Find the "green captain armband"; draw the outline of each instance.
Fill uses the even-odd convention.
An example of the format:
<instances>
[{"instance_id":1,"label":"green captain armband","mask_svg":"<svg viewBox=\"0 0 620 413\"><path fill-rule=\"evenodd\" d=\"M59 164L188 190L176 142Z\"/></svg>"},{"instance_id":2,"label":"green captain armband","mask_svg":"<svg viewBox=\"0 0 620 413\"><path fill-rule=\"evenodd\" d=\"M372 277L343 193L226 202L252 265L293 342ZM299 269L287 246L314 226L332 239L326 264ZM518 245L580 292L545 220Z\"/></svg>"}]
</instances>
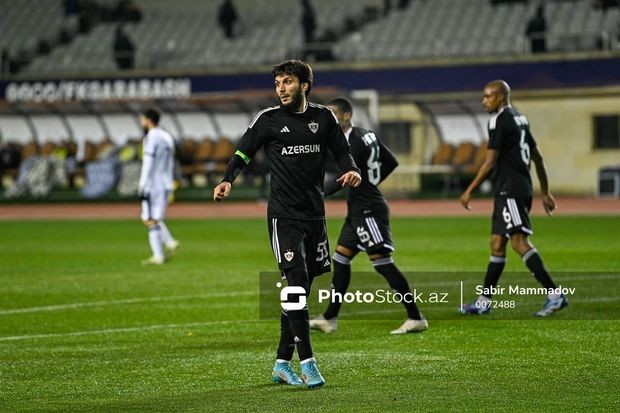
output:
<instances>
[{"instance_id":1,"label":"green captain armband","mask_svg":"<svg viewBox=\"0 0 620 413\"><path fill-rule=\"evenodd\" d=\"M232 183L238 175L250 161L250 158L241 151L236 149L235 155L229 161L225 173L223 180Z\"/></svg>"},{"instance_id":2,"label":"green captain armband","mask_svg":"<svg viewBox=\"0 0 620 413\"><path fill-rule=\"evenodd\" d=\"M251 159L245 154L241 151L240 150L236 150L235 155L237 155L242 158L243 161L247 164L249 164Z\"/></svg>"}]
</instances>

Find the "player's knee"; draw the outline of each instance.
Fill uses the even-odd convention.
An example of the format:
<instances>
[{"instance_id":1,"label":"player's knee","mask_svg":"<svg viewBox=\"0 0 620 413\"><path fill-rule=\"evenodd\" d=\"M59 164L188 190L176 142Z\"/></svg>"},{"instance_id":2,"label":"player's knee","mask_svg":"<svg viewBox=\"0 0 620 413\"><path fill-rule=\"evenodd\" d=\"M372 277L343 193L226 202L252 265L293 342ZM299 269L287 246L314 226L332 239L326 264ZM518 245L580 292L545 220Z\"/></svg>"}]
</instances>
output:
<instances>
[{"instance_id":1,"label":"player's knee","mask_svg":"<svg viewBox=\"0 0 620 413\"><path fill-rule=\"evenodd\" d=\"M532 246L528 238L525 234L516 234L511 237L511 246L513 250L521 255L528 251Z\"/></svg>"},{"instance_id":2,"label":"player's knee","mask_svg":"<svg viewBox=\"0 0 620 413\"><path fill-rule=\"evenodd\" d=\"M374 253L368 254L368 258L373 262L383 259L387 259L391 258L391 253L387 252L376 252L378 253Z\"/></svg>"},{"instance_id":3,"label":"player's knee","mask_svg":"<svg viewBox=\"0 0 620 413\"><path fill-rule=\"evenodd\" d=\"M506 251L506 240L501 237L497 237L493 236L491 240L490 245L492 255L497 256L504 256Z\"/></svg>"},{"instance_id":4,"label":"player's knee","mask_svg":"<svg viewBox=\"0 0 620 413\"><path fill-rule=\"evenodd\" d=\"M341 245L337 245L336 250L335 248L336 253L349 259L350 261L355 256L357 252L350 249Z\"/></svg>"},{"instance_id":5,"label":"player's knee","mask_svg":"<svg viewBox=\"0 0 620 413\"><path fill-rule=\"evenodd\" d=\"M152 220L144 220L143 223L147 228L150 228L158 224L160 222L150 219Z\"/></svg>"}]
</instances>

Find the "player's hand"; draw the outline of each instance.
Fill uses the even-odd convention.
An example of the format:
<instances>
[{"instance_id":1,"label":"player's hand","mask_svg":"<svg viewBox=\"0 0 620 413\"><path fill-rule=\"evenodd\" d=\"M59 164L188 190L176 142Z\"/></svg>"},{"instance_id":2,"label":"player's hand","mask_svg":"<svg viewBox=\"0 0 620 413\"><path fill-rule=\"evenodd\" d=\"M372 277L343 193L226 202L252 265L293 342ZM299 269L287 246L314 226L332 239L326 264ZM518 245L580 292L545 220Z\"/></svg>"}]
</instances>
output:
<instances>
[{"instance_id":1,"label":"player's hand","mask_svg":"<svg viewBox=\"0 0 620 413\"><path fill-rule=\"evenodd\" d=\"M549 216L553 215L554 210L558 207L557 206L554 198L550 193L543 195L543 196L542 200L544 209Z\"/></svg>"},{"instance_id":2,"label":"player's hand","mask_svg":"<svg viewBox=\"0 0 620 413\"><path fill-rule=\"evenodd\" d=\"M460 202L463 207L468 210L471 210L470 203L472 196L470 191L466 191L461 195L460 200Z\"/></svg>"},{"instance_id":3,"label":"player's hand","mask_svg":"<svg viewBox=\"0 0 620 413\"><path fill-rule=\"evenodd\" d=\"M359 186L362 180L362 179L359 173L355 171L349 171L341 176L341 177L337 179L337 183L338 182L344 187L346 186L357 187Z\"/></svg>"},{"instance_id":4,"label":"player's hand","mask_svg":"<svg viewBox=\"0 0 620 413\"><path fill-rule=\"evenodd\" d=\"M148 201L150 196L150 194L146 192L143 191L139 191L138 194L139 199L142 201Z\"/></svg>"},{"instance_id":5,"label":"player's hand","mask_svg":"<svg viewBox=\"0 0 620 413\"><path fill-rule=\"evenodd\" d=\"M229 182L224 181L219 184L214 188L213 193L213 199L218 202L222 202L225 198L229 196L231 189L231 183Z\"/></svg>"}]
</instances>

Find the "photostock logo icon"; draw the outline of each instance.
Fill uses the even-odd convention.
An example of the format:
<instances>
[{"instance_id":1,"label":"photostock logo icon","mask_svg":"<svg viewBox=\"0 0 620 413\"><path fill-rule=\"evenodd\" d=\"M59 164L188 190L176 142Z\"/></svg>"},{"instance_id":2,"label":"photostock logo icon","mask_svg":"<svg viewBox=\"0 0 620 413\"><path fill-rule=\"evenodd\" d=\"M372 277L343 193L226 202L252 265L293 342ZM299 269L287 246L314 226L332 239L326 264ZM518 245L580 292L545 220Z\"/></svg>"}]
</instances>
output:
<instances>
[{"instance_id":1,"label":"photostock logo icon","mask_svg":"<svg viewBox=\"0 0 620 413\"><path fill-rule=\"evenodd\" d=\"M307 303L306 300L306 291L303 287L299 286L288 286L283 288L280 292L280 300L282 309L286 311L290 311L301 310L305 308ZM276 285L278 288L282 288L282 283L278 282Z\"/></svg>"}]
</instances>

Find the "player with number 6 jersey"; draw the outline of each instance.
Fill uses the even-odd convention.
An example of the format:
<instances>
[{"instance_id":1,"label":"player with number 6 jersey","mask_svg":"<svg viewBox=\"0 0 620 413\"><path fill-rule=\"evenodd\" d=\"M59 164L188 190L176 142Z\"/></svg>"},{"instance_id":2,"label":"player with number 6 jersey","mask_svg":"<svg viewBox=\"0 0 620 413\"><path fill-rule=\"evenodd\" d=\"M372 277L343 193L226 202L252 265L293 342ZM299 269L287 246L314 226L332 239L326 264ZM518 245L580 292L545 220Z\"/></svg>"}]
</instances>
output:
<instances>
[{"instance_id":1,"label":"player with number 6 jersey","mask_svg":"<svg viewBox=\"0 0 620 413\"><path fill-rule=\"evenodd\" d=\"M492 115L488 125L489 139L485 161L474 179L462 195L460 202L468 210L473 191L491 174L494 187L494 209L492 219L491 254L484 283L483 293L472 303L463 305L460 310L463 314L477 314L488 313L492 307L492 293L498 282L506 263L506 247L509 239L513 249L519 254L527 267L548 292L547 300L543 308L534 314L538 316L547 316L567 306L566 297L560 293L547 271L538 252L528 237L533 234L529 216L531 208L533 191L529 163L534 162L541 188L543 207L550 216L556 207L555 201L549 190L547 172L540 149L531 133L528 119L511 106L509 85L504 80L493 80L484 87L483 107Z\"/></svg>"},{"instance_id":2,"label":"player with number 6 jersey","mask_svg":"<svg viewBox=\"0 0 620 413\"><path fill-rule=\"evenodd\" d=\"M389 210L388 205L378 186L398 165L396 157L379 139L374 132L352 125L353 106L350 101L344 98L334 98L328 105L336 116L351 148L351 154L361 170L362 182L357 188L350 188L347 197L348 213L341 231L334 256L334 271L332 279L332 289L341 294L346 293L351 277L351 261L361 250L367 254L377 272L387 280L391 288L403 296L411 292L407 280L394 263L392 256L394 249L389 220ZM428 328L428 324L419 311L415 302L403 302L408 318L398 329L393 330L391 334L401 334L424 331ZM335 301L330 303L325 312L310 321L311 327L328 333L336 330L341 303ZM329 195L338 191L342 187L335 181L326 183L325 194Z\"/></svg>"}]
</instances>

